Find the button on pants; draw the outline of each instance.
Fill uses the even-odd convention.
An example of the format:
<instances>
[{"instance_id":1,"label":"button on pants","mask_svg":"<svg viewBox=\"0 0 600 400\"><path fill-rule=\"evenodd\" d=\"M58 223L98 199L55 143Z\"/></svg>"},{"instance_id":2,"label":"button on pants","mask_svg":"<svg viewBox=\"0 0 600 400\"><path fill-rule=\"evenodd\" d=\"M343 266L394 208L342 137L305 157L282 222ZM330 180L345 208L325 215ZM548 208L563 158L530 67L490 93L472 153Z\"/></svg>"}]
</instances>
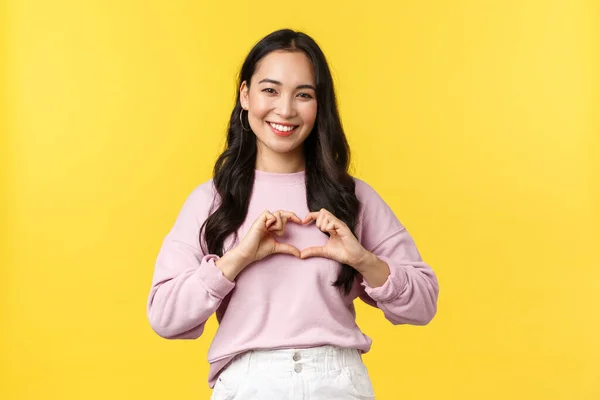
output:
<instances>
[{"instance_id":1,"label":"button on pants","mask_svg":"<svg viewBox=\"0 0 600 400\"><path fill-rule=\"evenodd\" d=\"M350 399L371 400L375 399L372 385L359 351L355 349L344 349L332 346L323 346L307 349L262 350L246 352L236 357L221 373L213 389L212 400L320 400Z\"/></svg>"}]
</instances>

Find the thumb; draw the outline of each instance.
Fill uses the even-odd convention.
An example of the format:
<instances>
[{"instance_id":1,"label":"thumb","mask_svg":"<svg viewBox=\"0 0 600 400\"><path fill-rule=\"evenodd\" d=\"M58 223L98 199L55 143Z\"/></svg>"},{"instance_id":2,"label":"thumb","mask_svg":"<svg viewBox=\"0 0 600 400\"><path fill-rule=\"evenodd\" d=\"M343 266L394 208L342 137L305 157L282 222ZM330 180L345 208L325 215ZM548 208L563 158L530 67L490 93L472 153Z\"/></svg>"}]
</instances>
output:
<instances>
[{"instance_id":1,"label":"thumb","mask_svg":"<svg viewBox=\"0 0 600 400\"><path fill-rule=\"evenodd\" d=\"M327 254L325 248L323 247L310 247L302 250L300 258L305 259L305 258L316 257L323 257L327 258Z\"/></svg>"},{"instance_id":2,"label":"thumb","mask_svg":"<svg viewBox=\"0 0 600 400\"><path fill-rule=\"evenodd\" d=\"M274 253L285 254L289 254L297 257L300 258L301 254L301 252L295 247L291 245L283 243L276 242L275 244Z\"/></svg>"}]
</instances>

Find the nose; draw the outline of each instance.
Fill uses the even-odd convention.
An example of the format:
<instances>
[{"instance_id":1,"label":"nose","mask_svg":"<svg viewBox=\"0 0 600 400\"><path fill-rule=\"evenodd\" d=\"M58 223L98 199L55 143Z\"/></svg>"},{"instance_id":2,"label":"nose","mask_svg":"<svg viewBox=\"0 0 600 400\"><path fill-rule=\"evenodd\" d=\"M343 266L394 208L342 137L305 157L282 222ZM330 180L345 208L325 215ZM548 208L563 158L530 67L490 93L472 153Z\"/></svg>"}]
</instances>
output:
<instances>
[{"instance_id":1,"label":"nose","mask_svg":"<svg viewBox=\"0 0 600 400\"><path fill-rule=\"evenodd\" d=\"M277 105L276 113L282 118L287 119L294 117L296 113L295 104L292 98L281 96Z\"/></svg>"}]
</instances>

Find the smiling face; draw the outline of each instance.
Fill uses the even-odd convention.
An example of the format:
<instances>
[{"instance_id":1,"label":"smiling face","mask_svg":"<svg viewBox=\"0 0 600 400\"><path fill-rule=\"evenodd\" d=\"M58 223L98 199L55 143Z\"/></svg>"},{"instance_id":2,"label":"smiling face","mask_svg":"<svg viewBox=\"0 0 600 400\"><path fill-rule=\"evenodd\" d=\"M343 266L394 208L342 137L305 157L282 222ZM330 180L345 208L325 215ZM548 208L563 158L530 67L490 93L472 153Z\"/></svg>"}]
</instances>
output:
<instances>
[{"instance_id":1,"label":"smiling face","mask_svg":"<svg viewBox=\"0 0 600 400\"><path fill-rule=\"evenodd\" d=\"M247 110L250 127L257 138L257 165L264 159L270 164L280 164L275 169L288 170L291 164L296 169L303 169L304 162L302 144L312 130L315 123L317 112L316 85L313 66L304 52L274 51L265 56L259 63L249 85L244 80L240 89L240 101L243 108Z\"/></svg>"}]
</instances>

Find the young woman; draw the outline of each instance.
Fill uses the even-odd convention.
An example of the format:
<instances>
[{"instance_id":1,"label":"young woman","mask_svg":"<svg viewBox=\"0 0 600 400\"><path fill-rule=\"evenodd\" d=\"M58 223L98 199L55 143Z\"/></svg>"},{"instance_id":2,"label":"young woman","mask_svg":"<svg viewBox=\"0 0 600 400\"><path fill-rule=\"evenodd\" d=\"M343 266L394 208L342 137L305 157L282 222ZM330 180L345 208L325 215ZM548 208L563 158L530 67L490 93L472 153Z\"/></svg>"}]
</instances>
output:
<instances>
[{"instance_id":1,"label":"young woman","mask_svg":"<svg viewBox=\"0 0 600 400\"><path fill-rule=\"evenodd\" d=\"M439 286L435 274L421 258L413 239L382 198L366 183L348 174L349 150L338 113L331 74L325 58L315 41L303 33L282 29L264 37L250 52L241 69L238 95L229 124L226 148L216 162L213 179L198 186L187 198L170 232L166 236L157 258L147 311L152 328L161 336L170 339L196 339L202 334L206 321L214 312L220 325L207 355L210 365L209 384L213 389L213 399L374 399L373 387L360 355L370 350L371 340L356 325L353 301L357 298L379 309L392 324L426 325L435 316Z\"/></svg>"}]
</instances>

